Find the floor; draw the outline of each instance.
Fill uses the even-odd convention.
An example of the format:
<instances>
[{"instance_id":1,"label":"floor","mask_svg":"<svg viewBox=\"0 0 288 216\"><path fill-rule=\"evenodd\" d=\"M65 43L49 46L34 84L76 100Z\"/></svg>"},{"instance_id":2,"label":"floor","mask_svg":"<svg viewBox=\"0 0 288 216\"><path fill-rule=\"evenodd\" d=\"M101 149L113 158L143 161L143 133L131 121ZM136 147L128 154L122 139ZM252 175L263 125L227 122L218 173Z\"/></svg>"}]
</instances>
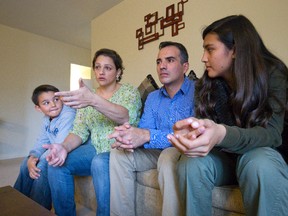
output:
<instances>
[{"instance_id":1,"label":"floor","mask_svg":"<svg viewBox=\"0 0 288 216\"><path fill-rule=\"evenodd\" d=\"M0 160L0 187L6 186L9 185L13 186L18 175L21 162L22 162L23 158L16 158L14 159ZM95 216L95 213L87 208L77 203L76 202L76 206L77 216Z\"/></svg>"},{"instance_id":2,"label":"floor","mask_svg":"<svg viewBox=\"0 0 288 216\"><path fill-rule=\"evenodd\" d=\"M16 158L14 159L0 160L0 171L1 175L0 180L0 187L6 186L9 185L13 186L18 174L20 165L23 159L24 158Z\"/></svg>"}]
</instances>

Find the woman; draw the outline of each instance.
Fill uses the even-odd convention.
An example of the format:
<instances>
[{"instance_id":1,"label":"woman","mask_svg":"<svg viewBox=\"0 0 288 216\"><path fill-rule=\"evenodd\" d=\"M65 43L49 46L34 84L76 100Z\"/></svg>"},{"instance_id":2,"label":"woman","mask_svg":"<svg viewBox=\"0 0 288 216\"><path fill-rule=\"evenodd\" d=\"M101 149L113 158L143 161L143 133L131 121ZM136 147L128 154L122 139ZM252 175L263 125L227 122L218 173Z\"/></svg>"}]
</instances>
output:
<instances>
[{"instance_id":1,"label":"woman","mask_svg":"<svg viewBox=\"0 0 288 216\"><path fill-rule=\"evenodd\" d=\"M175 135L169 135L170 142L183 153L178 164L179 186L182 200L186 207L186 215L212 215L212 189L217 186L239 183L247 215L287 215L288 195L288 166L275 148L282 143L281 134L283 127L286 100L287 76L287 68L281 60L268 51L252 23L245 16L237 15L224 18L214 22L205 29L202 34L204 51L202 61L206 67L205 73L197 85L196 102L196 118L190 118L177 122L174 126Z\"/></svg>"},{"instance_id":2,"label":"woman","mask_svg":"<svg viewBox=\"0 0 288 216\"><path fill-rule=\"evenodd\" d=\"M73 179L73 175L88 175L92 174L97 202L97 215L110 215L110 190L109 167L109 157L110 145L114 141L107 138L108 134L112 133L115 126L128 122L136 126L139 120L141 104L140 94L136 88L129 84L119 84L124 70L121 57L115 51L107 49L101 49L96 52L92 62L96 80L99 85L95 93L89 90L85 85L81 79L79 82L80 86L79 90L57 93L56 95L61 96L64 104L78 109L74 123L73 129L61 145L53 145L50 147L50 154L47 158L50 165L48 173L54 207L57 215L75 215L74 188ZM91 135L91 145L80 145L88 140ZM97 153L95 156L95 148Z\"/></svg>"}]
</instances>

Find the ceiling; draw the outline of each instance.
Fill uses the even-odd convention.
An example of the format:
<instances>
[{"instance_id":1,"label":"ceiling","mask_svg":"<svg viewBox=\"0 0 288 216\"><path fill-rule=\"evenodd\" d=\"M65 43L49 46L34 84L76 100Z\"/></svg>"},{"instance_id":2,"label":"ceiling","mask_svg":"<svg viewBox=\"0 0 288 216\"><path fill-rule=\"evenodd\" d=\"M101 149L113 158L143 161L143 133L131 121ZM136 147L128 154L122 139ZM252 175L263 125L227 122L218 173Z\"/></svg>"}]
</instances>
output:
<instances>
[{"instance_id":1,"label":"ceiling","mask_svg":"<svg viewBox=\"0 0 288 216\"><path fill-rule=\"evenodd\" d=\"M124 0L0 0L0 24L8 26L46 37L84 48L91 49L91 21L95 18Z\"/></svg>"}]
</instances>

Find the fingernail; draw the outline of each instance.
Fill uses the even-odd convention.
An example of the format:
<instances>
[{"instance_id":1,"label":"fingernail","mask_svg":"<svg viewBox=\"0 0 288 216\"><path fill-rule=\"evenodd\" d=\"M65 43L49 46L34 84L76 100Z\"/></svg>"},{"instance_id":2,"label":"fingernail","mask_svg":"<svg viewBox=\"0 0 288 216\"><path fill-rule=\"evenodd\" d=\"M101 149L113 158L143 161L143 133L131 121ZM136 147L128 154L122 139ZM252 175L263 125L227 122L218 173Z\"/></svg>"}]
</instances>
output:
<instances>
[{"instance_id":1,"label":"fingernail","mask_svg":"<svg viewBox=\"0 0 288 216\"><path fill-rule=\"evenodd\" d=\"M195 121L196 122L192 122L192 126L196 128L199 127L199 123Z\"/></svg>"},{"instance_id":2,"label":"fingernail","mask_svg":"<svg viewBox=\"0 0 288 216\"><path fill-rule=\"evenodd\" d=\"M205 128L203 127L201 127L197 130L201 133L205 131Z\"/></svg>"}]
</instances>

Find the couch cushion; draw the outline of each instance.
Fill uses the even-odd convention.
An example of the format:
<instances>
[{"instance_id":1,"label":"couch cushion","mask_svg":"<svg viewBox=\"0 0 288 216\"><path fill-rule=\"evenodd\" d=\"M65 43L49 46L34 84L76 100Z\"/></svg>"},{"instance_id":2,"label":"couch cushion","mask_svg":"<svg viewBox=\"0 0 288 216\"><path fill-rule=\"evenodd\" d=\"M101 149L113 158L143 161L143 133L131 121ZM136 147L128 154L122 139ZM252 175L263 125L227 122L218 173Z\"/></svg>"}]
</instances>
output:
<instances>
[{"instance_id":1,"label":"couch cushion","mask_svg":"<svg viewBox=\"0 0 288 216\"><path fill-rule=\"evenodd\" d=\"M198 80L198 78L196 74L192 69L187 76L190 80Z\"/></svg>"},{"instance_id":2,"label":"couch cushion","mask_svg":"<svg viewBox=\"0 0 288 216\"><path fill-rule=\"evenodd\" d=\"M159 87L155 81L151 74L150 74L148 75L147 75L145 79L142 81L138 87L138 89L140 93L142 104L143 105L144 105L147 97L149 93L155 90L159 89Z\"/></svg>"},{"instance_id":3,"label":"couch cushion","mask_svg":"<svg viewBox=\"0 0 288 216\"><path fill-rule=\"evenodd\" d=\"M74 176L75 181L75 202L80 204L96 212L96 206L97 208L96 199L93 183L92 178L92 176Z\"/></svg>"},{"instance_id":4,"label":"couch cushion","mask_svg":"<svg viewBox=\"0 0 288 216\"><path fill-rule=\"evenodd\" d=\"M242 213L238 213L224 210L215 208L214 206L212 209L212 215L215 216L243 216L246 214Z\"/></svg>"},{"instance_id":5,"label":"couch cushion","mask_svg":"<svg viewBox=\"0 0 288 216\"><path fill-rule=\"evenodd\" d=\"M235 186L226 186L216 187L213 189L212 198L212 206L216 208L224 210L228 210L232 212L240 213L244 214L244 208L242 200L242 196L240 190L238 186L234 185Z\"/></svg>"},{"instance_id":6,"label":"couch cushion","mask_svg":"<svg viewBox=\"0 0 288 216\"><path fill-rule=\"evenodd\" d=\"M162 202L163 202L161 194L159 189L157 189L150 187L144 186L138 183L136 185L136 191L137 189L136 198L136 215L140 215L145 216L147 215L152 216L157 216L161 215L162 207Z\"/></svg>"}]
</instances>

